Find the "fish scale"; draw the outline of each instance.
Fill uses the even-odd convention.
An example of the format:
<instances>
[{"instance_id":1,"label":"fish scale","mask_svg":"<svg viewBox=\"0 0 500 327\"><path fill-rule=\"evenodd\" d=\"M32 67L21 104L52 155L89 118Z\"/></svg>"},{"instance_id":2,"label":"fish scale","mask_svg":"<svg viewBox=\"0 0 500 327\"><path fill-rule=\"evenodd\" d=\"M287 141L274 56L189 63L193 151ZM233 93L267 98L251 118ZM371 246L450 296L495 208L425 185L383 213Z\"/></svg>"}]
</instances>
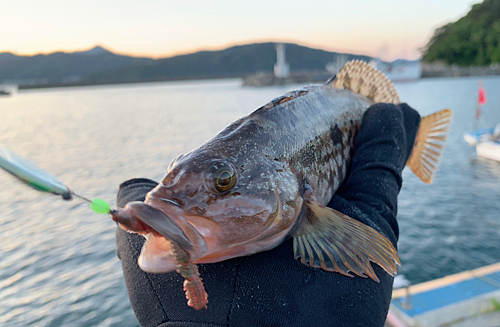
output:
<instances>
[{"instance_id":1,"label":"fish scale","mask_svg":"<svg viewBox=\"0 0 500 327\"><path fill-rule=\"evenodd\" d=\"M363 113L373 103L349 91L316 85L309 87L303 95L290 99L286 102L272 101L273 107L264 106L265 112L258 111L249 117L257 120L264 119L271 119L276 124L261 133L275 134L270 138L281 141L273 143L274 157L288 162L299 172L308 179L308 183L316 190L316 197L319 203L326 204L345 177L350 161L355 136L359 128ZM310 131L305 134L301 131Z\"/></svg>"}]
</instances>

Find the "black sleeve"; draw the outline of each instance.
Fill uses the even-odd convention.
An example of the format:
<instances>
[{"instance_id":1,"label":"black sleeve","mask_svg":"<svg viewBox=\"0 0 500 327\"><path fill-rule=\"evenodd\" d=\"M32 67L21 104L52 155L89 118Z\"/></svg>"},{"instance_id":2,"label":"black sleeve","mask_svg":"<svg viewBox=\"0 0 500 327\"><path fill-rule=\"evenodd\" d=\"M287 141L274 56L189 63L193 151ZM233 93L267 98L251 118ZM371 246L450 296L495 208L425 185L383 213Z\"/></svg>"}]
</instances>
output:
<instances>
[{"instance_id":1,"label":"black sleeve","mask_svg":"<svg viewBox=\"0 0 500 327\"><path fill-rule=\"evenodd\" d=\"M141 236L117 229L117 252L121 259L128 292L136 317L142 326L317 326L384 326L392 292L392 278L375 264L374 269L381 283L358 277L350 278L339 274L312 268L294 260L291 239L274 249L253 255L211 264L198 265L208 296L208 309L197 311L187 306L182 284L184 279L177 273L151 274L143 272L137 264L143 241ZM331 201L330 206L368 224L396 242L398 231L396 219L397 195L401 186L401 172L411 151L419 121L419 115L408 106L376 105L369 109L365 115L357 140L351 171L344 184ZM151 180L137 179L122 183L118 195L118 206L124 206L128 201L143 200L146 193L157 184Z\"/></svg>"}]
</instances>

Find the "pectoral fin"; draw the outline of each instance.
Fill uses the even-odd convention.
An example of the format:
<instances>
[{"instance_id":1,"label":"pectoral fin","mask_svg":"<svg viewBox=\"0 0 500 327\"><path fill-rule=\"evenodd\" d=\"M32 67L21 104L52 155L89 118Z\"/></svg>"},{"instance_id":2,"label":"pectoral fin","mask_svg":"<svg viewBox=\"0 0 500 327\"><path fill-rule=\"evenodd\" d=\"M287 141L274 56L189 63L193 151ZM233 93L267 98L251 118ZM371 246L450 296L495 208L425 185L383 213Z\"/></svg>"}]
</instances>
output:
<instances>
[{"instance_id":1,"label":"pectoral fin","mask_svg":"<svg viewBox=\"0 0 500 327\"><path fill-rule=\"evenodd\" d=\"M349 272L365 278L369 277L378 282L380 282L369 261L376 263L393 276L397 273L397 265L401 264L396 250L388 239L372 228L356 220L333 209L323 206L316 202L307 201L308 213L306 221L294 235L294 254L296 259L300 258L301 262L316 268L322 268L328 271L335 271L348 276L353 277Z\"/></svg>"}]
</instances>

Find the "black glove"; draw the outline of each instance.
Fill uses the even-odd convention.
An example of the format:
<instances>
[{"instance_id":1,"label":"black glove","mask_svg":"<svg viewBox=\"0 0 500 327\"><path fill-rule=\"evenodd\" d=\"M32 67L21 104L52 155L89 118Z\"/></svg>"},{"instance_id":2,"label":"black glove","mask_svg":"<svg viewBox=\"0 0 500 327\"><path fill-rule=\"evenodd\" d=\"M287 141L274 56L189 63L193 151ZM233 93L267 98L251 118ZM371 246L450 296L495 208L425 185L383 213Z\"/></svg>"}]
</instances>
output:
<instances>
[{"instance_id":1,"label":"black glove","mask_svg":"<svg viewBox=\"0 0 500 327\"><path fill-rule=\"evenodd\" d=\"M178 273L150 274L142 271L137 263L144 239L140 236L117 229L117 252L122 262L125 279L131 303L137 318L142 326L211 326L350 326L384 326L391 298L393 278L377 265L372 265L381 282L358 277L350 278L337 273L312 268L293 259L292 240L288 240L273 250L212 264L200 264L199 268L208 296L208 309L197 311L187 306L182 284L184 279ZM411 152L420 120L419 114L407 105L377 104L368 109L363 118L362 125L356 140L356 150L347 178L328 205L333 208L365 223L383 234L395 245L399 234L396 218L398 194L402 183L401 173ZM122 207L130 201L142 201L148 191L158 184L147 179L133 179L122 184L118 193L118 206Z\"/></svg>"}]
</instances>

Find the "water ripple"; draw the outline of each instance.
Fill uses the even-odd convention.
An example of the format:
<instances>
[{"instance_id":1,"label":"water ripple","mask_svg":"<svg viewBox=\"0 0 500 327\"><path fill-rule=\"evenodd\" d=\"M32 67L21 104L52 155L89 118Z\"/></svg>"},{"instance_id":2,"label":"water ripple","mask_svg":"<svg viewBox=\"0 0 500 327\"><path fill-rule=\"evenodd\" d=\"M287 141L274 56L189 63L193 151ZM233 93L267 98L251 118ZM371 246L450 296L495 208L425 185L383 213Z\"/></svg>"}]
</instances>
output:
<instances>
[{"instance_id":1,"label":"water ripple","mask_svg":"<svg viewBox=\"0 0 500 327\"><path fill-rule=\"evenodd\" d=\"M2 101L0 128L0 142L52 172L82 196L107 199L114 207L118 184L135 176L159 180L174 157L203 143L228 124L286 91L283 87L259 88L240 88L238 81L211 81L60 89L23 92ZM19 184L6 174L0 175L0 326L137 326L127 295L120 263L115 254L115 224L106 216L93 214L83 202L75 201L66 202L56 197L37 193ZM455 110L454 122L440 168L433 185L424 185L408 171L404 171L404 182L399 201L400 240L398 246L403 265L401 270L414 283L500 261L499 241L500 237L500 167L498 163L475 159L474 150L462 142L462 133L471 127L477 87L476 78L432 79L396 85L401 98L425 115L447 107ZM489 99L485 112L486 121L500 122L500 77L488 77L483 80Z\"/></svg>"}]
</instances>

